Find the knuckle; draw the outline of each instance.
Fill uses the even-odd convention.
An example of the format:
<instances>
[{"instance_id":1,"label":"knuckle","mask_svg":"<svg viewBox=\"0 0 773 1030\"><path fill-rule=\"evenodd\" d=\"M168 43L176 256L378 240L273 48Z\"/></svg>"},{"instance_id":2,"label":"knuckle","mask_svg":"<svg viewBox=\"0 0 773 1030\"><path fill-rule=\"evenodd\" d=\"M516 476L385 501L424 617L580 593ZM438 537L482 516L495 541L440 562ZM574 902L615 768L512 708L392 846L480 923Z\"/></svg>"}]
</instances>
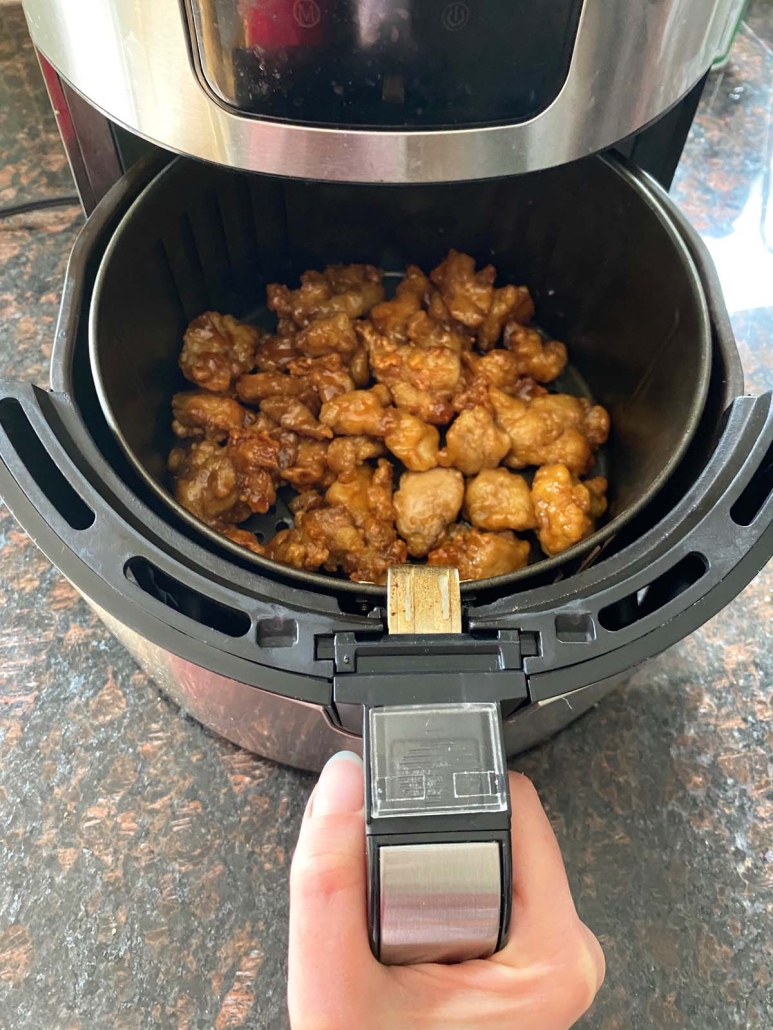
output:
<instances>
[{"instance_id":1,"label":"knuckle","mask_svg":"<svg viewBox=\"0 0 773 1030\"><path fill-rule=\"evenodd\" d=\"M305 897L326 898L333 898L359 885L362 873L352 868L352 862L345 856L335 853L312 853L300 857L296 855L291 870L290 885L291 891L296 900L301 900Z\"/></svg>"},{"instance_id":2,"label":"knuckle","mask_svg":"<svg viewBox=\"0 0 773 1030\"><path fill-rule=\"evenodd\" d=\"M565 995L567 1004L576 1019L589 1009L594 1000L603 977L603 968L599 963L600 947L593 937L595 948L591 944L591 934L580 923L566 955L564 973Z\"/></svg>"}]
</instances>

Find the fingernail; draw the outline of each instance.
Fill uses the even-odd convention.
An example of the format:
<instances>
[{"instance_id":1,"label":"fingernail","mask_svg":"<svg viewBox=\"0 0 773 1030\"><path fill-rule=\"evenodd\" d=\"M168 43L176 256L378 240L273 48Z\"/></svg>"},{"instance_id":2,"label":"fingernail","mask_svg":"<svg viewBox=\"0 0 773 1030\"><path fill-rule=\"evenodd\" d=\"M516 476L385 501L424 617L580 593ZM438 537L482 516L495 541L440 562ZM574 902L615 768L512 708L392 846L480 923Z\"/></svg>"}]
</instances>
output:
<instances>
[{"instance_id":1,"label":"fingernail","mask_svg":"<svg viewBox=\"0 0 773 1030\"><path fill-rule=\"evenodd\" d=\"M363 765L360 756L350 751L341 751L334 755L327 763L323 769L315 791L311 815L315 817L321 815L356 813L362 811L364 804L364 792Z\"/></svg>"}]
</instances>

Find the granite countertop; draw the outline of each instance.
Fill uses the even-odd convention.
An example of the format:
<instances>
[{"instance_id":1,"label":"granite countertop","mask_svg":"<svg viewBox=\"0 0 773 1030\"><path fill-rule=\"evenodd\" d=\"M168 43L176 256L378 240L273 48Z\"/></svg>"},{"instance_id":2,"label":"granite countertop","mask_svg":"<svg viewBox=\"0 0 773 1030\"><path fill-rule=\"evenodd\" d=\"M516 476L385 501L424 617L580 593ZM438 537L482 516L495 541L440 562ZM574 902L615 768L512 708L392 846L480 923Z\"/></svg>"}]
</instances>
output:
<instances>
[{"instance_id":1,"label":"granite countertop","mask_svg":"<svg viewBox=\"0 0 773 1030\"><path fill-rule=\"evenodd\" d=\"M313 777L258 759L216 738L173 708L2 508L0 524L0 1023L2 1030L187 1030L284 1027L287 876L292 847ZM696 634L635 672L628 684L555 739L512 763L535 780L558 834L581 915L605 944L608 980L583 1027L596 1030L762 1030L773 1025L773 728L771 627L773 571L770 566L737 599ZM710 79L674 186L674 194L709 244L722 276L750 391L773 388L773 167L773 6L757 1L740 33L728 68ZM67 255L83 220L76 206L0 220L0 375L46 384L53 327ZM72 192L72 182L19 8L0 5L0 205Z\"/></svg>"}]
</instances>

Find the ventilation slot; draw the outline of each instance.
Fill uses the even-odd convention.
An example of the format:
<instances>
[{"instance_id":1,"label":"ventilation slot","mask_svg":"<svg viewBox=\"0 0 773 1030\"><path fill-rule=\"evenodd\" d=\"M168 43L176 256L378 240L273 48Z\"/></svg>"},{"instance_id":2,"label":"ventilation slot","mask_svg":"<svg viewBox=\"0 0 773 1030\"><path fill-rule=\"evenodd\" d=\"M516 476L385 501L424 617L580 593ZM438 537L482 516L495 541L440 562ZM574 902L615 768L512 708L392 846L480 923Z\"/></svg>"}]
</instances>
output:
<instances>
[{"instance_id":1,"label":"ventilation slot","mask_svg":"<svg viewBox=\"0 0 773 1030\"><path fill-rule=\"evenodd\" d=\"M262 648L279 648L292 647L298 640L298 626L295 620L276 618L258 620L257 629L257 643Z\"/></svg>"},{"instance_id":2,"label":"ventilation slot","mask_svg":"<svg viewBox=\"0 0 773 1030\"><path fill-rule=\"evenodd\" d=\"M126 578L145 592L171 609L205 626L234 638L242 637L250 630L251 618L244 612L221 603L181 583L143 558L132 558L125 567Z\"/></svg>"},{"instance_id":3,"label":"ventilation slot","mask_svg":"<svg viewBox=\"0 0 773 1030\"><path fill-rule=\"evenodd\" d=\"M595 625L592 617L584 613L567 612L556 615L555 620L556 635L559 641L570 643L590 643L596 639Z\"/></svg>"},{"instance_id":4,"label":"ventilation slot","mask_svg":"<svg viewBox=\"0 0 773 1030\"><path fill-rule=\"evenodd\" d=\"M773 490L773 443L766 452L763 460L754 475L730 510L730 516L737 525L748 526L754 521Z\"/></svg>"},{"instance_id":5,"label":"ventilation slot","mask_svg":"<svg viewBox=\"0 0 773 1030\"><path fill-rule=\"evenodd\" d=\"M708 568L707 560L699 553L691 553L684 557L671 568L645 587L604 608L599 612L598 620L602 627L610 631L617 631L632 625L657 611L671 601L678 597L700 580Z\"/></svg>"},{"instance_id":6,"label":"ventilation slot","mask_svg":"<svg viewBox=\"0 0 773 1030\"><path fill-rule=\"evenodd\" d=\"M0 401L0 422L19 458L46 498L64 520L75 530L85 530L95 522L95 515L71 485L49 455L19 402L11 397Z\"/></svg>"}]
</instances>

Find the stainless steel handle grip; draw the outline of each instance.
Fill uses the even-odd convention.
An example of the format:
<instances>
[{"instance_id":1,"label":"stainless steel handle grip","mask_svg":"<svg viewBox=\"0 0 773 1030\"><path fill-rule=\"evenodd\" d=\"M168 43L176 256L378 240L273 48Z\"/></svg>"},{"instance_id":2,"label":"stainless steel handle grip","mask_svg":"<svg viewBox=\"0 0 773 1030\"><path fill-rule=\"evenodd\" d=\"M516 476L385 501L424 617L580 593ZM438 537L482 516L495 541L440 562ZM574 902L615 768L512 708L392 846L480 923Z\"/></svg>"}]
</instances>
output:
<instances>
[{"instance_id":1,"label":"stainless steel handle grip","mask_svg":"<svg viewBox=\"0 0 773 1030\"><path fill-rule=\"evenodd\" d=\"M383 846L379 850L380 909L379 960L387 964L413 964L423 962L455 962L488 957L497 949L502 918L502 873L499 843L490 841Z\"/></svg>"}]
</instances>

